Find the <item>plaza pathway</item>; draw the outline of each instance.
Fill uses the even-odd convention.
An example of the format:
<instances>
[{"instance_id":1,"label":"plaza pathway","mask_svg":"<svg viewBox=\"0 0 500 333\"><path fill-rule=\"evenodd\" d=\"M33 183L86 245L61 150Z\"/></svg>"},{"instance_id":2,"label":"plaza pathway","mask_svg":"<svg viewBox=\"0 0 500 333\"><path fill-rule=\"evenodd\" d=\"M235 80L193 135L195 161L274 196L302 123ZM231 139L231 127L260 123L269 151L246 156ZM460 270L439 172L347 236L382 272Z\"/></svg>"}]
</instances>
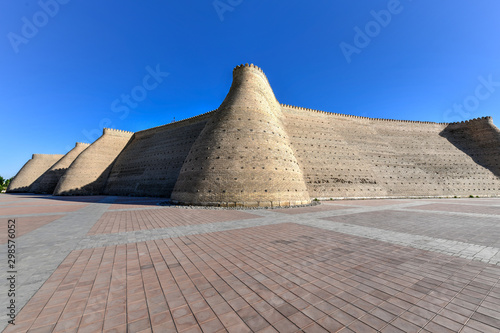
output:
<instances>
[{"instance_id":1,"label":"plaza pathway","mask_svg":"<svg viewBox=\"0 0 500 333\"><path fill-rule=\"evenodd\" d=\"M325 201L316 206L285 209L239 210L184 208L156 205L165 199L94 196L90 197L58 197L39 195L15 195L1 194L0 199L1 238L0 285L1 327L7 332L364 332L500 332L500 198ZM15 267L9 269L7 248L9 220L15 220ZM15 325L8 325L10 300L15 300ZM15 297L8 295L15 288Z\"/></svg>"}]
</instances>

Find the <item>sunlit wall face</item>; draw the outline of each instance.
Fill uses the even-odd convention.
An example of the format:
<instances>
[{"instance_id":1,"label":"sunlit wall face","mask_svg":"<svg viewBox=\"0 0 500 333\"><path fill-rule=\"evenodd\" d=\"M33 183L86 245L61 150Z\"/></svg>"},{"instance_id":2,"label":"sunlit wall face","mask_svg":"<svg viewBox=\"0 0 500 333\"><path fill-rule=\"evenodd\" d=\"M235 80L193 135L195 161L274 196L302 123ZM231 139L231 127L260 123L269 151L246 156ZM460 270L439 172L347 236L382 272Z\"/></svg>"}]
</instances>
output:
<instances>
[{"instance_id":1,"label":"sunlit wall face","mask_svg":"<svg viewBox=\"0 0 500 333\"><path fill-rule=\"evenodd\" d=\"M287 104L361 116L441 122L451 122L492 115L494 123L499 118L500 92L499 45L496 41L500 28L497 16L500 4L492 0L477 2L388 0L355 2L321 1L310 3L296 1L280 2L236 0L181 2L154 1L150 3L53 0L6 2L0 3L0 76L0 111L2 126L0 176L11 178L34 153L63 154L73 148L75 142L93 142L105 126L134 132L193 116L215 109L223 99L232 79L230 71L235 65L248 62L264 68L279 101Z\"/></svg>"}]
</instances>

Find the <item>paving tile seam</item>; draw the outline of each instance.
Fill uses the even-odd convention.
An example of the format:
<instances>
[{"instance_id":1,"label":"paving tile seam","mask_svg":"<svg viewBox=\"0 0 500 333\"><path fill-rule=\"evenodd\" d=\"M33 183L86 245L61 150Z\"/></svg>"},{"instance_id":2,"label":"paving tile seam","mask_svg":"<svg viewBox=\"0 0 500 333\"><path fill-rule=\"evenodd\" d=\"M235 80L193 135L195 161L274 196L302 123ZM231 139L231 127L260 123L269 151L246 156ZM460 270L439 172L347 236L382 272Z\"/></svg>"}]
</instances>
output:
<instances>
[{"instance_id":1,"label":"paving tile seam","mask_svg":"<svg viewBox=\"0 0 500 333\"><path fill-rule=\"evenodd\" d=\"M151 210L169 208L165 206L147 206L149 207L144 207L128 208L110 209L106 212L115 212L132 211Z\"/></svg>"},{"instance_id":2,"label":"paving tile seam","mask_svg":"<svg viewBox=\"0 0 500 333\"><path fill-rule=\"evenodd\" d=\"M444 204L455 205L464 206L462 205L471 206L477 206L496 207L500 207L500 205L498 204L491 204L486 202L482 203L478 202L461 202L463 203L455 202L445 202L433 201L435 202L430 202L428 203L437 204Z\"/></svg>"},{"instance_id":3,"label":"paving tile seam","mask_svg":"<svg viewBox=\"0 0 500 333\"><path fill-rule=\"evenodd\" d=\"M50 223L52 229L42 228L38 233L28 234L18 238L24 245L19 249L32 248L33 256L22 260L23 265L28 266L27 262L36 262L36 266L41 266L45 269L45 261L53 259L54 253L64 253L63 261L71 251L77 250L81 242L77 243L76 240L87 241L83 248L93 248L103 246L134 243L150 240L147 234L153 239L178 237L199 234L256 227L267 225L286 223L295 223L385 242L420 249L491 263L496 265L500 265L500 249L467 243L390 231L374 228L355 226L341 223L318 220L323 214L327 217L356 214L363 212L391 210L410 211L451 214L447 212L404 209L403 204L375 207L358 207L351 209L291 215L264 210L260 211L256 210L251 212L268 218L250 219L158 229L85 237L86 233L80 238L85 227L79 229L74 236L59 242L53 240L53 231L65 228L74 229L78 221L82 220L91 227L105 212L113 212L119 210L108 210L113 198L105 198L104 202L109 202L109 204L93 203L77 211L72 212L43 214L33 214L34 216L47 215L68 215ZM45 277L45 272L35 272L23 279L19 289L22 294L32 294L27 298L30 299L60 263ZM53 245L49 254L40 254L38 248L47 247L43 242L41 246L27 245L39 243L41 238ZM342 231L329 229L323 226L324 222L331 226L337 223L346 229ZM110 237L115 239L113 244L106 244L100 245L91 241L107 243ZM452 215L465 215L469 213L452 212ZM157 231L173 234L166 237ZM422 201L409 206L422 205ZM483 216L492 217L486 214L473 214ZM47 239L39 236L49 236ZM137 209L151 209L151 207ZM489 257L491 261L484 261ZM153 207L160 209L165 207ZM62 234L62 238L68 237ZM308 222L303 221L310 218ZM125 243L120 242L125 239Z\"/></svg>"},{"instance_id":4,"label":"paving tile seam","mask_svg":"<svg viewBox=\"0 0 500 333\"><path fill-rule=\"evenodd\" d=\"M342 216L342 212L349 210L349 214L353 213L357 209L363 210L368 209L368 211L377 210L381 210L392 209L395 207L418 206L422 204L421 202L417 203L403 203L376 207L359 205L347 205L345 210L341 209L308 213L300 214L302 216L306 216L311 214L341 212ZM157 209L173 208L190 210L205 209L211 211L216 211L219 209L208 209L200 207L190 208L185 207L181 206L150 206L148 207L125 208L115 209L109 209L108 212L113 212L142 210ZM278 214L280 215L285 213L278 212L274 209L225 209L221 208L220 211L236 211L247 212L253 214L264 216L269 216L266 214L271 213ZM288 209L301 209L299 208L295 208L285 208ZM342 207L342 204L338 205ZM278 209L283 209L281 208L275 208Z\"/></svg>"},{"instance_id":5,"label":"paving tile seam","mask_svg":"<svg viewBox=\"0 0 500 333\"><path fill-rule=\"evenodd\" d=\"M66 203L49 204L45 204L39 203L41 204L25 205L17 205L15 204L9 205L9 208L19 208L21 211L23 208L40 207L45 207L50 206L48 207L67 206L79 206L88 205L88 203L83 203L75 202L77 203L71 202L64 202ZM4 208L0 206L0 209Z\"/></svg>"},{"instance_id":6,"label":"paving tile seam","mask_svg":"<svg viewBox=\"0 0 500 333\"><path fill-rule=\"evenodd\" d=\"M500 248L490 247L468 243L437 238L426 236L410 234L368 227L347 224L329 221L316 221L312 222L308 221L293 222L295 223L315 227L342 233L381 241L402 246L406 246L419 249L436 252L471 260L475 260L496 265L500 265Z\"/></svg>"},{"instance_id":7,"label":"paving tile seam","mask_svg":"<svg viewBox=\"0 0 500 333\"><path fill-rule=\"evenodd\" d=\"M434 313L430 318L426 319L427 321L425 324L421 325L421 326L418 332L422 332L424 329L428 324L433 322L436 317L440 315L445 308L459 295L469 286L471 282L481 274L481 272L477 272L474 277L470 279L470 281L461 288L460 291L456 292L454 296L445 304L447 305L442 306L440 310ZM391 320L386 326L388 326L392 323L399 319L404 313L403 313ZM466 323L471 319L472 313L464 324L463 325L462 329L466 327ZM445 284L446 282L447 281L443 281L437 286L439 287ZM421 299L421 300L425 298L425 296L424 295ZM406 310L405 313L409 311L410 310Z\"/></svg>"},{"instance_id":8,"label":"paving tile seam","mask_svg":"<svg viewBox=\"0 0 500 333\"><path fill-rule=\"evenodd\" d=\"M33 202L39 199L34 199L32 200L22 200L12 201L0 202L0 206L15 205L21 202L25 203L28 202Z\"/></svg>"},{"instance_id":9,"label":"paving tile seam","mask_svg":"<svg viewBox=\"0 0 500 333\"><path fill-rule=\"evenodd\" d=\"M67 212L60 218L39 228L17 238L17 271L18 273L16 301L18 312L26 304L70 253L75 249L76 240L80 239L85 236L90 229L108 209L112 203L104 203L115 199L113 197L105 199L98 203L91 203L76 211L71 212ZM2 286L6 287L7 279L7 272L0 272L0 278L2 281ZM0 294L0 300L1 304L7 304L7 294ZM1 253L5 256L6 252L6 247L2 247ZM52 213L46 215L56 215ZM43 214L35 214L38 216Z\"/></svg>"},{"instance_id":10,"label":"paving tile seam","mask_svg":"<svg viewBox=\"0 0 500 333\"><path fill-rule=\"evenodd\" d=\"M464 329L472 318L473 316L478 310L481 306L481 304L492 290L494 290L498 285L500 280L497 280L494 284L494 285L489 288L488 293L485 293L485 294L484 298L483 296L481 302L477 305L471 315L469 315L467 321L463 324L463 328L461 329ZM466 287L470 285L470 283L475 279L471 279L468 284L461 289L461 291L465 289ZM446 306L442 308L438 313L439 314ZM474 277L476 278L480 273L479 273ZM454 299L458 296L456 295L453 299ZM452 302L450 301L447 305Z\"/></svg>"},{"instance_id":11,"label":"paving tile seam","mask_svg":"<svg viewBox=\"0 0 500 333\"><path fill-rule=\"evenodd\" d=\"M207 233L284 223L288 222L312 226L347 234L391 243L460 257L498 265L500 264L500 249L486 246L419 235L398 232L375 228L352 225L343 223L322 221L317 218L312 221L303 222L302 216L282 216L285 215L277 212L278 216L270 221L259 219L253 219L176 227L135 231L121 233L87 236L79 242L75 249L83 249L113 245L133 243L151 240L180 237L190 235Z\"/></svg>"},{"instance_id":12,"label":"paving tile seam","mask_svg":"<svg viewBox=\"0 0 500 333\"><path fill-rule=\"evenodd\" d=\"M201 234L241 229L284 223L284 221L278 220L272 221L263 219L260 217L255 219L234 220L230 221L210 223L195 225L179 226L167 228L150 229L117 233L86 236L76 245L75 250L86 249L107 246L134 243L152 240L181 237L191 235Z\"/></svg>"},{"instance_id":13,"label":"paving tile seam","mask_svg":"<svg viewBox=\"0 0 500 333\"><path fill-rule=\"evenodd\" d=\"M350 208L351 206L349 208L334 210L330 210L315 212L306 213L294 215L290 215L283 213L277 212L273 212L273 210L265 210L274 216L281 216L285 215L291 218L296 217L301 219L314 218L330 217L337 216L350 215L362 213L390 210L404 209L407 207L419 206L422 204L420 203L405 203L393 205L381 206L375 206L377 207L370 206L358 207L358 206Z\"/></svg>"},{"instance_id":14,"label":"paving tile seam","mask_svg":"<svg viewBox=\"0 0 500 333\"><path fill-rule=\"evenodd\" d=\"M407 212L424 213L428 213L446 215L453 215L453 216L457 215L473 217L484 217L500 219L500 214L491 214L473 213L461 212L441 211L437 210L417 209L410 209L403 208L399 209L393 209L391 210Z\"/></svg>"},{"instance_id":15,"label":"paving tile seam","mask_svg":"<svg viewBox=\"0 0 500 333\"><path fill-rule=\"evenodd\" d=\"M71 211L69 212L63 212L43 213L39 213L27 214L7 215L0 215L0 219L10 219L14 218L33 217L43 216L58 215L65 215L67 214L77 212L75 211Z\"/></svg>"}]
</instances>

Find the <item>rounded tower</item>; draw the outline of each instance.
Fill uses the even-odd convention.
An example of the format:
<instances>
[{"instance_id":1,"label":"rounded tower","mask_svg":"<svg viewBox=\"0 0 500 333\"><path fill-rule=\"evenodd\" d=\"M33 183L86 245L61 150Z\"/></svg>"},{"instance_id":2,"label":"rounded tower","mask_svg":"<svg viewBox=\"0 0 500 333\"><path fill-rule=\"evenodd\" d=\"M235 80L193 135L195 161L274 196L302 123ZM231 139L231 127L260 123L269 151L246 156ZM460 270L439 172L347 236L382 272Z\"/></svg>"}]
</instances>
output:
<instances>
[{"instance_id":1,"label":"rounded tower","mask_svg":"<svg viewBox=\"0 0 500 333\"><path fill-rule=\"evenodd\" d=\"M297 205L311 203L301 169L295 157L287 134L282 121L282 111L265 75L261 69L253 65L238 65L233 72L233 82L226 98L208 122L193 145L182 167L171 197L174 202L199 205L262 207Z\"/></svg>"}]
</instances>

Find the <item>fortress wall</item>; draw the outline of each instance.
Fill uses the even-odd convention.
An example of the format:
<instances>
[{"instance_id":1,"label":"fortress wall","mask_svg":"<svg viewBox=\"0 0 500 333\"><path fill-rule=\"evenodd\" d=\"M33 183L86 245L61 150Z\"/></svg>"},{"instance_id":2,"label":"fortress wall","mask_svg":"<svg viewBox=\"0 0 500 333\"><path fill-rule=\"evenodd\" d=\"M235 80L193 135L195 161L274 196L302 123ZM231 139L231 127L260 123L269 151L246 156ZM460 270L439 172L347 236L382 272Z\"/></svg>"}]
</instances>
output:
<instances>
[{"instance_id":1,"label":"fortress wall","mask_svg":"<svg viewBox=\"0 0 500 333\"><path fill-rule=\"evenodd\" d=\"M34 182L30 188L30 192L37 193L47 193L52 194L59 180L64 174L73 161L77 158L79 154L87 148L91 144L77 142L74 148L65 155L50 168L41 176Z\"/></svg>"},{"instance_id":2,"label":"fortress wall","mask_svg":"<svg viewBox=\"0 0 500 333\"><path fill-rule=\"evenodd\" d=\"M61 178L58 183L54 191L54 195L88 195L101 194L110 171L112 164L120 153L130 140L134 133L123 131L104 128L103 135L82 152L73 162Z\"/></svg>"},{"instance_id":3,"label":"fortress wall","mask_svg":"<svg viewBox=\"0 0 500 333\"><path fill-rule=\"evenodd\" d=\"M469 158L467 162L481 168L482 172L480 173L476 171L475 174L470 175L474 184L477 184L476 188L467 188L474 195L478 192L492 194L498 194L499 189L498 182L498 177L500 177L500 131L493 123L491 117L484 117L463 122L450 124L439 134L449 141L454 147L468 156ZM467 169L465 165L463 167L465 174L474 172L474 169Z\"/></svg>"},{"instance_id":4,"label":"fortress wall","mask_svg":"<svg viewBox=\"0 0 500 333\"><path fill-rule=\"evenodd\" d=\"M49 193L58 179L54 195L88 195L95 194L161 196L171 197L174 202L201 205L232 206L289 206L309 203L312 198L440 196L498 195L500 191L500 131L488 117L453 124L378 119L338 114L279 104L263 71L256 66L247 64L235 67L231 87L221 106L216 110L199 116L135 133L105 129L102 136L88 147L78 145L63 158L59 155L33 155L10 184L8 192L25 192L31 190Z\"/></svg>"},{"instance_id":5,"label":"fortress wall","mask_svg":"<svg viewBox=\"0 0 500 333\"><path fill-rule=\"evenodd\" d=\"M495 164L498 157L498 132L483 124L470 127L473 121L460 125L454 125L424 122L385 120L335 114L282 105L286 120L286 125L298 160L302 168L311 198L349 197L414 196L467 195L496 195L500 189L500 182L491 169L480 164L471 157L474 152L485 151L482 156L493 156L489 164ZM441 133L449 133L449 128L463 128L467 127L446 137ZM458 147L449 140L459 141L463 148ZM486 141L492 149L486 153ZM488 133L490 139L485 139L484 133ZM484 132L482 135L478 127Z\"/></svg>"},{"instance_id":6,"label":"fortress wall","mask_svg":"<svg viewBox=\"0 0 500 333\"><path fill-rule=\"evenodd\" d=\"M8 187L7 192L11 193L18 192L28 192L32 184L53 165L65 155L33 154L31 159L23 166L10 183Z\"/></svg>"},{"instance_id":7,"label":"fortress wall","mask_svg":"<svg viewBox=\"0 0 500 333\"><path fill-rule=\"evenodd\" d=\"M282 122L283 117L280 106L276 99L267 79L260 68L248 64L236 67L233 73L233 82L226 98L208 122L192 147L181 170L172 195L174 201L191 204L233 206L285 206L303 204L310 202L300 167L294 155L288 135Z\"/></svg>"},{"instance_id":8,"label":"fortress wall","mask_svg":"<svg viewBox=\"0 0 500 333\"><path fill-rule=\"evenodd\" d=\"M132 139L118 157L112 168L104 190L104 194L119 195L160 196L170 197L172 191L176 182L181 168L191 147L213 113L213 111L205 114L173 123L135 133Z\"/></svg>"}]
</instances>

